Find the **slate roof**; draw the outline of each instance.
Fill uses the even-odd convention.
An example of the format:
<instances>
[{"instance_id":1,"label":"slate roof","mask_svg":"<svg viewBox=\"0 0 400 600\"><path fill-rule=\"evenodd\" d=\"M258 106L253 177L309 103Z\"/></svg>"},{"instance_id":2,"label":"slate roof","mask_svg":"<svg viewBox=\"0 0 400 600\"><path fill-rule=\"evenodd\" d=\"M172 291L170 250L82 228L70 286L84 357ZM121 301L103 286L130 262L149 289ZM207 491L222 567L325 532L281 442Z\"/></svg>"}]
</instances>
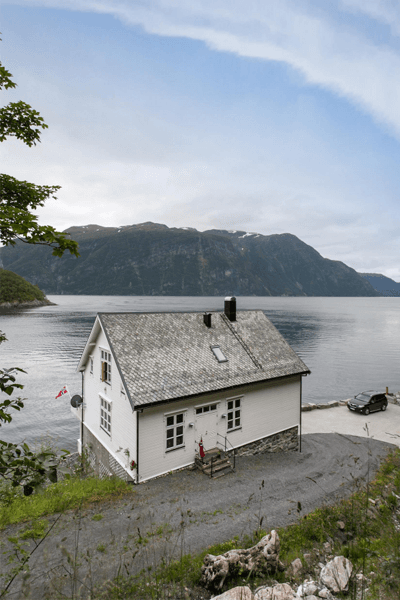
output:
<instances>
[{"instance_id":1,"label":"slate roof","mask_svg":"<svg viewBox=\"0 0 400 600\"><path fill-rule=\"evenodd\" d=\"M203 313L100 313L98 317L104 331L133 406L137 407L272 379L298 374L308 374L309 370L262 311L237 311L237 322L230 322L223 312L213 312L211 329L204 324ZM218 362L211 349L211 345L219 345L228 362Z\"/></svg>"}]
</instances>

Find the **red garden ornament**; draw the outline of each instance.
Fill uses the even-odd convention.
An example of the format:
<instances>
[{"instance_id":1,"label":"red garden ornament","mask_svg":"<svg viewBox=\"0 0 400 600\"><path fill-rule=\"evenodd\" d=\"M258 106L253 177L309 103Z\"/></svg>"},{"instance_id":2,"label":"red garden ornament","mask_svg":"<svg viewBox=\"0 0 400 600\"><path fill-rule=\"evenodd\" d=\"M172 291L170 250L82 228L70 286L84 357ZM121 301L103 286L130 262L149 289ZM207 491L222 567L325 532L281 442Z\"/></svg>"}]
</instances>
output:
<instances>
[{"instance_id":1,"label":"red garden ornament","mask_svg":"<svg viewBox=\"0 0 400 600\"><path fill-rule=\"evenodd\" d=\"M203 444L202 437L199 443L199 453L202 460L205 456L205 454Z\"/></svg>"}]
</instances>

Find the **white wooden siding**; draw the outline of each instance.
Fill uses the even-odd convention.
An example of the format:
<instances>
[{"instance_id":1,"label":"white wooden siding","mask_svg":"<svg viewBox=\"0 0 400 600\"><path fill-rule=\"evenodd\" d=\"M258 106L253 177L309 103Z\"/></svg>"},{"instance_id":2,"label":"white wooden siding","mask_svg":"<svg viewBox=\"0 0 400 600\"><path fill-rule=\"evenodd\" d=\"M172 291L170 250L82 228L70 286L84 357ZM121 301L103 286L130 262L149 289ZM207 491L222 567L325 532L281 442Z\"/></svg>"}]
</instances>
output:
<instances>
[{"instance_id":1,"label":"white wooden siding","mask_svg":"<svg viewBox=\"0 0 400 600\"><path fill-rule=\"evenodd\" d=\"M111 352L106 337L101 329L92 352L93 362L93 374L90 373L90 360L87 361L84 376L84 400L86 407L84 411L84 422L91 431L120 463L127 465L129 461L136 460L136 414L132 410L127 394L121 394L122 382L113 356L112 358L111 379L111 385L101 381L101 349ZM111 437L106 433L100 426L100 394L111 403ZM124 453L125 448L129 450L130 454L129 459Z\"/></svg>"},{"instance_id":2,"label":"white wooden siding","mask_svg":"<svg viewBox=\"0 0 400 600\"><path fill-rule=\"evenodd\" d=\"M139 438L140 442L139 459L139 481L143 481L179 468L192 464L198 446L195 407L210 402L219 402L217 409L217 429L219 434L226 436L235 448L298 425L300 421L300 377L274 383L259 384L249 387L243 386L234 393L230 392L215 393L195 399L188 399L145 409L139 416ZM166 413L185 411L184 427L185 447L166 452ZM222 415L227 413L227 400L237 397L242 397L241 428L232 432L227 432L227 420ZM190 427L188 423L194 423L195 427ZM222 441L222 437L217 438Z\"/></svg>"}]
</instances>

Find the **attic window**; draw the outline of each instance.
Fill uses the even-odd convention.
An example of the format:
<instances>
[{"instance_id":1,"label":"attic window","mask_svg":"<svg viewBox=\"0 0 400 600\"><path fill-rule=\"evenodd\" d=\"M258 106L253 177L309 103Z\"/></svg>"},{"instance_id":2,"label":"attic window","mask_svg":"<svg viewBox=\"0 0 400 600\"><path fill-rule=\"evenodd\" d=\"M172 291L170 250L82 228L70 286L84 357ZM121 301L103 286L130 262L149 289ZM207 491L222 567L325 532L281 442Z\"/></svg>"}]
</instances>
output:
<instances>
[{"instance_id":1,"label":"attic window","mask_svg":"<svg viewBox=\"0 0 400 600\"><path fill-rule=\"evenodd\" d=\"M220 348L220 346L211 346L211 350L212 350L219 363L225 362L229 361L228 360L225 356Z\"/></svg>"}]
</instances>

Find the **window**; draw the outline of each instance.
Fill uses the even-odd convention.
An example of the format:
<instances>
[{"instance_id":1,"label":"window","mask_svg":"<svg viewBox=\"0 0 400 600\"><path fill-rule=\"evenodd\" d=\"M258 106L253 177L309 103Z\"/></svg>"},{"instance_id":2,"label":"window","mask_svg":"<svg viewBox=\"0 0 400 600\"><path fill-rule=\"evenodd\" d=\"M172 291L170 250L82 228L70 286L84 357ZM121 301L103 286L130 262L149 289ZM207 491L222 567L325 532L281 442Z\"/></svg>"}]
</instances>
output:
<instances>
[{"instance_id":1,"label":"window","mask_svg":"<svg viewBox=\"0 0 400 600\"><path fill-rule=\"evenodd\" d=\"M111 354L105 350L101 350L101 380L109 384L111 384Z\"/></svg>"},{"instance_id":2,"label":"window","mask_svg":"<svg viewBox=\"0 0 400 600\"><path fill-rule=\"evenodd\" d=\"M221 349L219 346L211 346L211 350L212 350L219 363L223 362L227 362L228 359L226 358Z\"/></svg>"},{"instance_id":3,"label":"window","mask_svg":"<svg viewBox=\"0 0 400 600\"><path fill-rule=\"evenodd\" d=\"M184 446L184 413L178 413L173 415L168 415L166 418L166 450L170 450Z\"/></svg>"},{"instance_id":4,"label":"window","mask_svg":"<svg viewBox=\"0 0 400 600\"><path fill-rule=\"evenodd\" d=\"M100 413L100 425L103 430L111 436L111 403L100 397L101 402Z\"/></svg>"},{"instance_id":5,"label":"window","mask_svg":"<svg viewBox=\"0 0 400 600\"><path fill-rule=\"evenodd\" d=\"M93 370L94 366L93 359L94 358L90 357L90 374L93 374Z\"/></svg>"},{"instance_id":6,"label":"window","mask_svg":"<svg viewBox=\"0 0 400 600\"><path fill-rule=\"evenodd\" d=\"M239 398L233 400L229 400L227 404L228 411L227 414L227 429L232 430L241 427L241 399Z\"/></svg>"},{"instance_id":7,"label":"window","mask_svg":"<svg viewBox=\"0 0 400 600\"><path fill-rule=\"evenodd\" d=\"M196 408L196 415L203 414L212 411L216 411L217 409L217 404L210 404L212 405L208 405L199 407Z\"/></svg>"}]
</instances>

